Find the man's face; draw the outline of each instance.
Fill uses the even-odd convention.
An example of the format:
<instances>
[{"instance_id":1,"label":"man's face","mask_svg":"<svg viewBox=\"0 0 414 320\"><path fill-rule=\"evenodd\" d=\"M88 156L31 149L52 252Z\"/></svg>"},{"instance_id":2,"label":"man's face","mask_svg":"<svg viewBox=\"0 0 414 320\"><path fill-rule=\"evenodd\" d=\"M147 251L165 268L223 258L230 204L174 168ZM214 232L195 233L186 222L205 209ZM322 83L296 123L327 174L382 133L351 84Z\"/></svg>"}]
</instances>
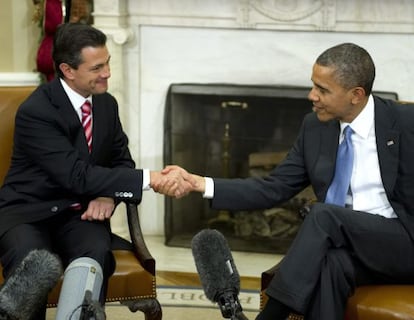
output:
<instances>
[{"instance_id":1,"label":"man's face","mask_svg":"<svg viewBox=\"0 0 414 320\"><path fill-rule=\"evenodd\" d=\"M83 96L86 97L92 94L100 94L106 92L108 89L108 80L111 74L109 64L110 56L106 46L101 47L87 47L81 50L82 62L77 69L70 68L70 71L67 77L69 81L69 85L77 92Z\"/></svg>"},{"instance_id":2,"label":"man's face","mask_svg":"<svg viewBox=\"0 0 414 320\"><path fill-rule=\"evenodd\" d=\"M359 112L352 103L352 99L354 98L353 89L345 89L335 81L334 74L334 69L330 67L326 67L315 64L313 67L312 78L313 86L308 95L309 100L311 100L313 104L313 110L317 115L318 119L321 121L327 121L335 119L347 122L351 122Z\"/></svg>"}]
</instances>

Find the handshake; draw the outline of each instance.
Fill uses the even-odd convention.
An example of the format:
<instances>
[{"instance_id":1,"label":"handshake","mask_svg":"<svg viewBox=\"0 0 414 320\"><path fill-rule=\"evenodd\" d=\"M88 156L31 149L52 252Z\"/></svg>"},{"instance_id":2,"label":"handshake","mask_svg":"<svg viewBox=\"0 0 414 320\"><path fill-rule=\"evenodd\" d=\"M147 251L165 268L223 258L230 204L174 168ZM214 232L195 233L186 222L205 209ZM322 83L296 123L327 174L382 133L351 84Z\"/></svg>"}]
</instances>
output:
<instances>
[{"instance_id":1,"label":"handshake","mask_svg":"<svg viewBox=\"0 0 414 320\"><path fill-rule=\"evenodd\" d=\"M177 199L185 196L192 191L204 193L205 189L205 181L204 177L189 173L184 169L178 166L174 165L170 165L165 167L162 171L150 171L150 185L152 189L156 192L169 196L177 198Z\"/></svg>"}]
</instances>

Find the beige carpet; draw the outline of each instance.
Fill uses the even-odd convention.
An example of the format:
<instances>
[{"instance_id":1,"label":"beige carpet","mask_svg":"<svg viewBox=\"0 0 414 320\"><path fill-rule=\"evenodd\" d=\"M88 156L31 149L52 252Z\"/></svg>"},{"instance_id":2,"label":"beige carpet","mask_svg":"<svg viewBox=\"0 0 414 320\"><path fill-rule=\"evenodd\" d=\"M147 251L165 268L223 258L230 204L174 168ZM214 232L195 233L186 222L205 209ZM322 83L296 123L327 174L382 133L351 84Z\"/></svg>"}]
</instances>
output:
<instances>
[{"instance_id":1,"label":"beige carpet","mask_svg":"<svg viewBox=\"0 0 414 320\"><path fill-rule=\"evenodd\" d=\"M163 306L163 320L192 320L196 319L199 320L219 320L224 319L221 315L221 313L218 308L189 307L181 307ZM127 307L118 305L111 305L106 307L106 314L108 320L144 320L145 318L141 312L131 313ZM245 313L246 317L250 320L254 320L258 312L251 312L247 311L243 313ZM53 309L49 309L47 319L54 320L55 310Z\"/></svg>"},{"instance_id":2,"label":"beige carpet","mask_svg":"<svg viewBox=\"0 0 414 320\"><path fill-rule=\"evenodd\" d=\"M196 319L205 320L216 320L224 319L218 307L208 300L205 296L201 288L189 288L167 287L158 288L158 299L162 307L163 313L163 320L192 320ZM131 313L128 308L117 303L111 303L106 305L105 309L108 320L144 320L145 318L142 312ZM260 297L259 299L259 292L251 291L242 291L239 295L240 302L243 307L246 317L250 320L254 320L258 313ZM56 309L48 309L47 314L47 320L54 320Z\"/></svg>"}]
</instances>

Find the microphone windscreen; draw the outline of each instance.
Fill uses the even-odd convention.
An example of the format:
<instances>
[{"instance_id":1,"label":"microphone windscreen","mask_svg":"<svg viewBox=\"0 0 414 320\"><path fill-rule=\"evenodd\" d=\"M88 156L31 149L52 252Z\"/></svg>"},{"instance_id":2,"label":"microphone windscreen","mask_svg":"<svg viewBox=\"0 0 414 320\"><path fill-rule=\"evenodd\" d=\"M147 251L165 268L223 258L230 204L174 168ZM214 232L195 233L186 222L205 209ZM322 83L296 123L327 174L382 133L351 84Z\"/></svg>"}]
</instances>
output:
<instances>
[{"instance_id":1,"label":"microphone windscreen","mask_svg":"<svg viewBox=\"0 0 414 320\"><path fill-rule=\"evenodd\" d=\"M234 263L232 255L226 239L219 231L212 229L204 229L194 236L191 243L192 252L200 279L202 285L207 298L215 303L220 295L226 291L233 291L235 295L238 295L240 288L240 280L238 272Z\"/></svg>"},{"instance_id":2,"label":"microphone windscreen","mask_svg":"<svg viewBox=\"0 0 414 320\"><path fill-rule=\"evenodd\" d=\"M46 250L32 250L22 261L6 280L0 289L0 313L7 319L30 319L46 302L47 296L49 292L56 284L62 274L62 267L60 259L55 255Z\"/></svg>"}]
</instances>

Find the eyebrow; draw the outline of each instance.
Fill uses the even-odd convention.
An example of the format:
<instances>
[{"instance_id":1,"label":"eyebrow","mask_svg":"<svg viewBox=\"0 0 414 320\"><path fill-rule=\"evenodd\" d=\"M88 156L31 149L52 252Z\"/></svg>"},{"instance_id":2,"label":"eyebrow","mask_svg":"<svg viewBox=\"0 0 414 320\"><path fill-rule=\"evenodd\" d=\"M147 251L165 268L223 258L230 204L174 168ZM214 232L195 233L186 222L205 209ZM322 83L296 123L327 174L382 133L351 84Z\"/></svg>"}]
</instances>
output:
<instances>
[{"instance_id":1,"label":"eyebrow","mask_svg":"<svg viewBox=\"0 0 414 320\"><path fill-rule=\"evenodd\" d=\"M314 86L315 86L321 90L323 90L329 92L329 89L317 83L311 79L312 82Z\"/></svg>"},{"instance_id":2,"label":"eyebrow","mask_svg":"<svg viewBox=\"0 0 414 320\"><path fill-rule=\"evenodd\" d=\"M91 66L89 69L90 70L92 70L100 68L104 65L109 63L109 62L111 58L110 54L108 58L105 62L106 63L103 63Z\"/></svg>"}]
</instances>

